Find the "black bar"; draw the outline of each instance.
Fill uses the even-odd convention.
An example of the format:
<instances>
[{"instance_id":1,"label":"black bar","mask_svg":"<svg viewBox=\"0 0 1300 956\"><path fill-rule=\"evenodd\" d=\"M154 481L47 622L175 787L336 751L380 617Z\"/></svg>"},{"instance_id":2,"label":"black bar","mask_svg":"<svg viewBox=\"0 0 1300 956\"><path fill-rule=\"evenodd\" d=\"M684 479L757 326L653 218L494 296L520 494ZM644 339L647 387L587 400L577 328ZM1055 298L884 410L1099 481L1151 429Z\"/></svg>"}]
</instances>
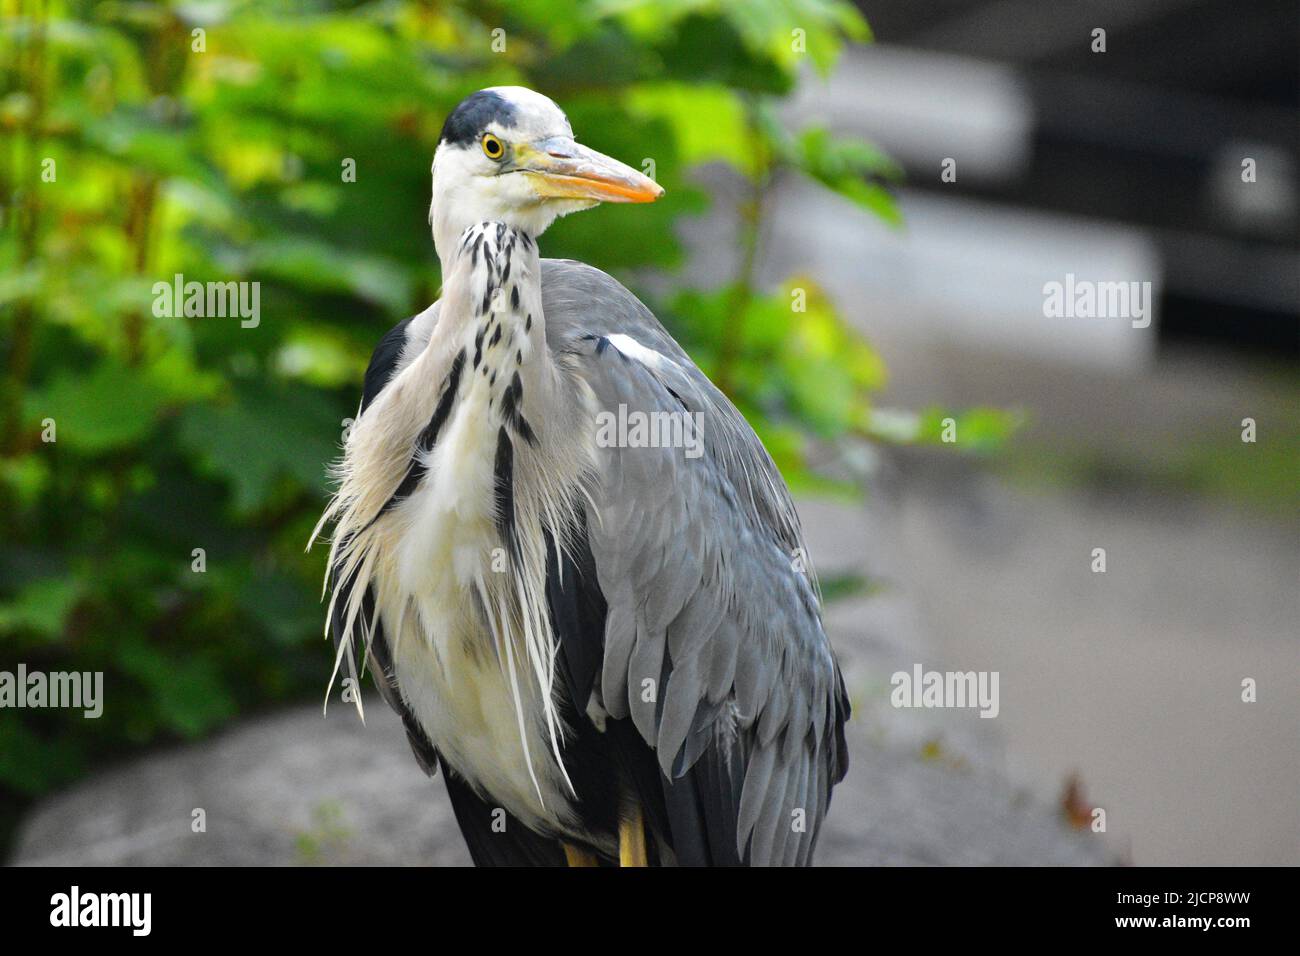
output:
<instances>
[{"instance_id":1,"label":"black bar","mask_svg":"<svg viewBox=\"0 0 1300 956\"><path fill-rule=\"evenodd\" d=\"M1226 942L1254 930L1283 928L1283 910L1294 897L1295 871L1281 868L925 869L827 869L807 871L664 871L623 874L591 868L541 874L522 870L404 870L383 868L187 869L4 869L0 915L9 939L29 936L136 939L212 944L290 938L296 948L313 943L384 942L386 933L403 946L420 945L409 935L427 932L429 946L480 944L508 933L531 936L578 935L608 944L613 938L594 931L599 920L626 921L630 940L669 941L705 925L763 932L837 926L839 932L860 933L864 948L883 930L902 928L925 935L978 932L980 941L1042 937L1045 930L1062 939L1101 934L1182 941L1197 936ZM91 893L149 893L149 937L137 937L126 927L53 927L51 921L56 893L69 896L76 885L82 902ZM1248 919L1249 926L1165 926L1163 920ZM1154 919L1152 926L1119 926L1119 919Z\"/></svg>"}]
</instances>

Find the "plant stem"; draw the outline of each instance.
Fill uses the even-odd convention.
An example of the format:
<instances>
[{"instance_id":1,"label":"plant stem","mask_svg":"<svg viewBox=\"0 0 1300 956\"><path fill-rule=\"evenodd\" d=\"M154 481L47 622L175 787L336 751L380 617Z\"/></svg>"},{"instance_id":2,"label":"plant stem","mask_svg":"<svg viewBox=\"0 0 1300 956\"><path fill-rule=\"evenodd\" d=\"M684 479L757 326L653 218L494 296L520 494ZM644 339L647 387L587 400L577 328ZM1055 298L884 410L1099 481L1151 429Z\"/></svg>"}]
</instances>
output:
<instances>
[{"instance_id":1,"label":"plant stem","mask_svg":"<svg viewBox=\"0 0 1300 956\"><path fill-rule=\"evenodd\" d=\"M19 268L22 272L36 257L39 216L40 165L37 161L40 131L43 127L46 103L45 64L45 12L43 2L35 0L30 25L18 57L19 72L30 93L32 105L19 136L27 144L23 157L26 167L14 179L23 181L24 185L14 212L14 227L17 231ZM22 435L22 399L30 369L36 316L34 294L21 297L15 305L12 335L3 389L3 448L6 455L16 455L20 450Z\"/></svg>"}]
</instances>

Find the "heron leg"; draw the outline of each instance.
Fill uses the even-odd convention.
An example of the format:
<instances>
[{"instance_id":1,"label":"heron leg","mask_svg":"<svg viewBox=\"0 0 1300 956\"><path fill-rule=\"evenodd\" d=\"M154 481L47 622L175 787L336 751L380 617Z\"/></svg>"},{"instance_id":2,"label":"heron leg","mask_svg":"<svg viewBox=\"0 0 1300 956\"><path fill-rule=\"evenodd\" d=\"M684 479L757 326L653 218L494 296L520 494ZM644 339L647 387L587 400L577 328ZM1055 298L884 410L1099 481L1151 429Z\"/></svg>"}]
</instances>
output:
<instances>
[{"instance_id":1,"label":"heron leg","mask_svg":"<svg viewBox=\"0 0 1300 956\"><path fill-rule=\"evenodd\" d=\"M632 800L626 810L624 817L620 819L619 830L619 854L621 867L648 867L645 830L640 804Z\"/></svg>"},{"instance_id":2,"label":"heron leg","mask_svg":"<svg viewBox=\"0 0 1300 956\"><path fill-rule=\"evenodd\" d=\"M567 867L597 867L599 863L595 854L567 843L563 843Z\"/></svg>"}]
</instances>

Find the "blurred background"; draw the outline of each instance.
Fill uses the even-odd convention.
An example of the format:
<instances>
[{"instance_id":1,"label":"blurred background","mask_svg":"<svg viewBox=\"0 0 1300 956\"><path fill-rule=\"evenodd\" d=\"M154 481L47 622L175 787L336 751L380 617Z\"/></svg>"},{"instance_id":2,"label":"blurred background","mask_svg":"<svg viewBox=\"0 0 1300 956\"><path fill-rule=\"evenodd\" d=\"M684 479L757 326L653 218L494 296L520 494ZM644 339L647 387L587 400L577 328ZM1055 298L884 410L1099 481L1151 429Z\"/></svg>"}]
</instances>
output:
<instances>
[{"instance_id":1,"label":"blurred background","mask_svg":"<svg viewBox=\"0 0 1300 956\"><path fill-rule=\"evenodd\" d=\"M822 863L1300 864L1300 306L1297 15L1294 3L1213 0L927 1L528 0L512 3L0 2L0 670L103 671L104 716L92 721L71 710L0 710L0 853L16 863L466 862L441 790L416 769L395 722L375 703L365 728L341 708L319 715L331 661L318 600L325 555L304 553L371 349L387 328L436 299L440 276L427 225L430 162L445 113L481 86L520 82L554 97L588 145L652 171L668 194L652 207L610 207L556 223L542 250L609 269L639 294L750 419L796 491L827 600L826 618L854 699L853 770L837 794L819 854ZM892 709L889 676L917 665L1000 673L1000 715ZM1044 287L1068 279L1151 283L1151 322L1047 315ZM261 321L155 315L153 285L185 280L260 282Z\"/></svg>"}]
</instances>

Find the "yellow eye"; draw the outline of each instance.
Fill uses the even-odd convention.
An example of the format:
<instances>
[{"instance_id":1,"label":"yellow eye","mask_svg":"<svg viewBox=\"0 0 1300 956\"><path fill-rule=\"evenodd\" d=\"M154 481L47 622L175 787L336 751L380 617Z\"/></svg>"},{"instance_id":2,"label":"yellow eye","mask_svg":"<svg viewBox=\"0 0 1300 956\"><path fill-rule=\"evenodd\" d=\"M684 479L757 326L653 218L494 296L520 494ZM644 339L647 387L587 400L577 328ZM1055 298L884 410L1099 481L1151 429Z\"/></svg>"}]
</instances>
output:
<instances>
[{"instance_id":1,"label":"yellow eye","mask_svg":"<svg viewBox=\"0 0 1300 956\"><path fill-rule=\"evenodd\" d=\"M501 159L504 153L504 147L502 143L498 138L488 132L483 137L481 142L482 148L485 154L489 159L496 160Z\"/></svg>"}]
</instances>

